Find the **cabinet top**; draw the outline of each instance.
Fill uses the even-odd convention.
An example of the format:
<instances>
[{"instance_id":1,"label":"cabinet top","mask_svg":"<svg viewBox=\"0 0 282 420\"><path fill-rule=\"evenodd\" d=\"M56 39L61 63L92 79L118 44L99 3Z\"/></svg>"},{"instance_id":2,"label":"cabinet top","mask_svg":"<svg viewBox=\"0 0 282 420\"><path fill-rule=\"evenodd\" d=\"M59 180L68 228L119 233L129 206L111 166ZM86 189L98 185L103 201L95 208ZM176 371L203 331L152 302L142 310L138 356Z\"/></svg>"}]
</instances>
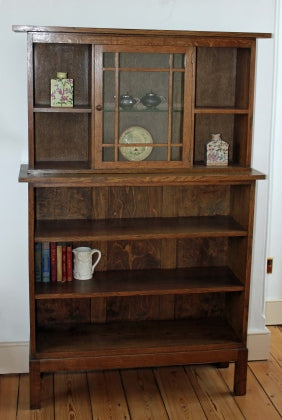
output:
<instances>
[{"instance_id":1,"label":"cabinet top","mask_svg":"<svg viewBox=\"0 0 282 420\"><path fill-rule=\"evenodd\" d=\"M135 35L142 36L163 35L167 36L190 37L199 37L240 38L270 38L272 33L261 33L239 32L223 32L201 31L168 30L134 29L125 29L103 28L74 27L48 26L19 25L13 25L12 28L14 32L31 32L74 33L78 34L111 35L115 35L130 36Z\"/></svg>"}]
</instances>

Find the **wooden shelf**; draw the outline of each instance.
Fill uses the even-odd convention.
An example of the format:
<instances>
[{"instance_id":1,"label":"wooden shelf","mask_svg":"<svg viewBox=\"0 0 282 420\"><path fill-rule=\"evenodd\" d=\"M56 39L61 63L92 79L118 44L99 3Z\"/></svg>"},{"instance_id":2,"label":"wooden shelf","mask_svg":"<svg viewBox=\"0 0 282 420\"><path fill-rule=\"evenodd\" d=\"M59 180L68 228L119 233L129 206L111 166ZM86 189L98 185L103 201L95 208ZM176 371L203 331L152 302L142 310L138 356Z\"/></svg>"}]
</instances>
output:
<instances>
[{"instance_id":1,"label":"wooden shelf","mask_svg":"<svg viewBox=\"0 0 282 420\"><path fill-rule=\"evenodd\" d=\"M63 172L66 173L86 173L84 172L90 169L89 162L87 161L41 161L36 163L36 167L35 171L49 171L52 167L51 171L53 171L59 173Z\"/></svg>"},{"instance_id":2,"label":"wooden shelf","mask_svg":"<svg viewBox=\"0 0 282 420\"><path fill-rule=\"evenodd\" d=\"M37 357L48 358L55 358L66 357L69 353L72 357L96 356L133 355L148 353L157 353L173 352L210 350L236 348L240 342L231 327L225 320L216 318L200 320L143 321L137 322L120 322L104 324L98 324L61 325L46 329L39 329L37 335Z\"/></svg>"},{"instance_id":3,"label":"wooden shelf","mask_svg":"<svg viewBox=\"0 0 282 420\"><path fill-rule=\"evenodd\" d=\"M209 216L207 217L152 218L124 219L92 220L65 220L37 221L35 228L35 241L41 242L80 241L137 240L156 239L204 237L230 237L247 236L247 231L240 226L231 216Z\"/></svg>"},{"instance_id":4,"label":"wooden shelf","mask_svg":"<svg viewBox=\"0 0 282 420\"><path fill-rule=\"evenodd\" d=\"M45 104L47 105L40 105L36 106L33 108L33 112L50 113L91 113L92 111L91 107L87 105L83 106L84 105L79 106L69 107L50 107L52 106Z\"/></svg>"},{"instance_id":5,"label":"wooden shelf","mask_svg":"<svg viewBox=\"0 0 282 420\"><path fill-rule=\"evenodd\" d=\"M248 114L249 110L247 109L232 108L210 107L196 107L194 111L196 115L197 114Z\"/></svg>"},{"instance_id":6,"label":"wooden shelf","mask_svg":"<svg viewBox=\"0 0 282 420\"><path fill-rule=\"evenodd\" d=\"M58 283L36 283L35 292L35 299L56 299L103 297L118 296L159 295L197 293L236 292L244 290L244 286L227 267L199 267L187 269L166 269L121 271L95 272L94 279L83 281L73 280L72 282Z\"/></svg>"},{"instance_id":7,"label":"wooden shelf","mask_svg":"<svg viewBox=\"0 0 282 420\"><path fill-rule=\"evenodd\" d=\"M50 187L63 186L76 186L80 187L85 186L140 186L187 185L220 184L220 183L229 185L253 181L260 179L265 179L265 175L251 168L244 168L237 166L231 166L224 168L209 168L203 165L198 165L191 169L177 170L172 170L164 172L158 171L145 172L136 170L133 174L130 170L119 172L113 172L109 171L105 173L100 171L86 170L84 161L79 169L80 162L48 162L49 168L47 170L47 162L37 163L38 169L29 168L26 164L21 165L19 177L19 182L28 182L38 186L46 186ZM70 168L65 170L64 168Z\"/></svg>"}]
</instances>

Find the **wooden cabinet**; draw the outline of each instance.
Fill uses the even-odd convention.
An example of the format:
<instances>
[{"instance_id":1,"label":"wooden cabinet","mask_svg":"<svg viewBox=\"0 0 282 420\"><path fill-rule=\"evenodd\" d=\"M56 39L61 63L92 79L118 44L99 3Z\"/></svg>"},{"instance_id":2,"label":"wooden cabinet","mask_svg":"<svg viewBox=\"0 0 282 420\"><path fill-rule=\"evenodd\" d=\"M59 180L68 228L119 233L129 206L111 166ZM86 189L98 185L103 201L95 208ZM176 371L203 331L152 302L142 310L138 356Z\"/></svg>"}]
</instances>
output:
<instances>
[{"instance_id":1,"label":"wooden cabinet","mask_svg":"<svg viewBox=\"0 0 282 420\"><path fill-rule=\"evenodd\" d=\"M19 181L29 183L30 353L31 407L40 406L40 373L61 370L124 368L195 363L218 363L235 362L234 391L238 396L246 392L247 351L246 344L254 204L256 180L263 179L264 175L250 168L251 156L255 58L256 37L269 37L269 34L123 30L76 28L14 26L14 30L28 34L29 163L21 167ZM83 245L101 249L102 258L91 280L60 283L35 282L35 243L71 242L74 247ZM65 71L74 81L74 106L70 108L50 108L50 81L58 71ZM205 145L216 131L229 143L229 165L222 168L205 166Z\"/></svg>"}]
</instances>

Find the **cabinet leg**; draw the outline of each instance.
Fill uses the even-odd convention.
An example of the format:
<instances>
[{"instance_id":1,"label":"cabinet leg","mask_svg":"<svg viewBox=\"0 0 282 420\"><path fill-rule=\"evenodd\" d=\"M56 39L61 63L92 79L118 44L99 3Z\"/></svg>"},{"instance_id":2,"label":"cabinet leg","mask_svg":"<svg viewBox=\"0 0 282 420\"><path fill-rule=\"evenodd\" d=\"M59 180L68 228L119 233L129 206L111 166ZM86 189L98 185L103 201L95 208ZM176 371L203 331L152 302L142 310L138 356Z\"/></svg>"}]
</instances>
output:
<instances>
[{"instance_id":1,"label":"cabinet leg","mask_svg":"<svg viewBox=\"0 0 282 420\"><path fill-rule=\"evenodd\" d=\"M239 355L238 359L235 363L234 384L234 392L236 396L245 395L246 393L247 371L248 357L248 350L244 349L239 351Z\"/></svg>"},{"instance_id":2,"label":"cabinet leg","mask_svg":"<svg viewBox=\"0 0 282 420\"><path fill-rule=\"evenodd\" d=\"M39 409L41 405L41 387L40 366L40 361L36 360L30 360L29 366L30 368L29 376L30 382L30 409Z\"/></svg>"}]
</instances>

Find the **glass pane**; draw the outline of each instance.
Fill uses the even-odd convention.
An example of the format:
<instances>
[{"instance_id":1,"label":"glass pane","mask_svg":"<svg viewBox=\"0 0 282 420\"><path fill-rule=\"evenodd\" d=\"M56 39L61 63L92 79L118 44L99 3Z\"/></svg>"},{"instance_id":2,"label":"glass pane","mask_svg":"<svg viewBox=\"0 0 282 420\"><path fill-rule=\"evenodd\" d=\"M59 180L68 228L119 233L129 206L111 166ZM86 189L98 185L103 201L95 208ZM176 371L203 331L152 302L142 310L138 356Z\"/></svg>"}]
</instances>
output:
<instances>
[{"instance_id":1,"label":"glass pane","mask_svg":"<svg viewBox=\"0 0 282 420\"><path fill-rule=\"evenodd\" d=\"M152 53L120 53L120 67L137 68L169 68L169 54L163 53L165 54L159 53L160 54Z\"/></svg>"},{"instance_id":2,"label":"glass pane","mask_svg":"<svg viewBox=\"0 0 282 420\"><path fill-rule=\"evenodd\" d=\"M167 113L149 112L145 112L141 113L137 112L121 112L119 115L119 138L122 134L122 133L130 127L140 127L148 131L153 140L153 144L168 143L168 122Z\"/></svg>"},{"instance_id":3,"label":"glass pane","mask_svg":"<svg viewBox=\"0 0 282 420\"><path fill-rule=\"evenodd\" d=\"M115 53L104 53L103 56L103 67L106 68L111 68L115 67Z\"/></svg>"},{"instance_id":4,"label":"glass pane","mask_svg":"<svg viewBox=\"0 0 282 420\"><path fill-rule=\"evenodd\" d=\"M105 110L114 110L115 94L115 72L113 71L104 71L103 80L103 106Z\"/></svg>"},{"instance_id":5,"label":"glass pane","mask_svg":"<svg viewBox=\"0 0 282 420\"><path fill-rule=\"evenodd\" d=\"M182 159L182 147L172 147L171 150L171 161L181 161Z\"/></svg>"},{"instance_id":6,"label":"glass pane","mask_svg":"<svg viewBox=\"0 0 282 420\"><path fill-rule=\"evenodd\" d=\"M114 122L114 112L104 112L103 115L103 144L114 144L114 139L115 135L114 130L115 125Z\"/></svg>"},{"instance_id":7,"label":"glass pane","mask_svg":"<svg viewBox=\"0 0 282 420\"><path fill-rule=\"evenodd\" d=\"M103 147L103 162L115 162L115 141L119 142L118 149L118 161L122 162L137 161L159 162L168 160L168 155L171 161L181 161L182 157L184 97L183 91L184 87L184 62L185 54L155 53L104 53L103 58L104 69L103 76L103 125L102 144L114 147ZM130 145L122 146L123 136L129 130L133 131L133 136L130 141ZM143 145L143 139L135 135L141 131L150 137L149 144ZM117 54L119 55L119 69L114 70Z\"/></svg>"},{"instance_id":8,"label":"glass pane","mask_svg":"<svg viewBox=\"0 0 282 420\"><path fill-rule=\"evenodd\" d=\"M112 71L104 71L104 77L103 81L104 85L103 94L103 141L102 139L103 144L114 144L114 134L115 136L114 130L115 112L114 114L115 106L115 101L114 97L115 89L115 73Z\"/></svg>"},{"instance_id":9,"label":"glass pane","mask_svg":"<svg viewBox=\"0 0 282 420\"><path fill-rule=\"evenodd\" d=\"M167 151L167 147L157 147L153 149L151 154L148 159L148 160L155 161L166 161L167 159L168 154Z\"/></svg>"},{"instance_id":10,"label":"glass pane","mask_svg":"<svg viewBox=\"0 0 282 420\"><path fill-rule=\"evenodd\" d=\"M172 128L171 139L172 143L182 143L183 139L183 119L184 97L184 74L177 72L173 74L173 88L172 109L173 109L172 116Z\"/></svg>"},{"instance_id":11,"label":"glass pane","mask_svg":"<svg viewBox=\"0 0 282 420\"><path fill-rule=\"evenodd\" d=\"M119 161L152 161L167 161L167 147L154 147L146 146L148 147L138 146L132 147L124 147L120 149L119 154Z\"/></svg>"},{"instance_id":12,"label":"glass pane","mask_svg":"<svg viewBox=\"0 0 282 420\"><path fill-rule=\"evenodd\" d=\"M185 65L184 67L185 59L185 54L174 54L173 57L173 67L176 68L183 68L184 70Z\"/></svg>"},{"instance_id":13,"label":"glass pane","mask_svg":"<svg viewBox=\"0 0 282 420\"><path fill-rule=\"evenodd\" d=\"M107 148L103 148L103 162L114 162L114 148L108 147Z\"/></svg>"},{"instance_id":14,"label":"glass pane","mask_svg":"<svg viewBox=\"0 0 282 420\"><path fill-rule=\"evenodd\" d=\"M135 98L139 98L141 102L138 108L144 109L161 108L160 105L167 102L168 93L169 85L169 72L138 72L140 71L133 72L121 71L119 83L120 83L119 90L121 96L127 94ZM159 99L159 104L155 107L151 107L152 103L152 98L150 97L146 100L145 95L151 94L153 93L156 95L153 99L155 100L158 95Z\"/></svg>"}]
</instances>

